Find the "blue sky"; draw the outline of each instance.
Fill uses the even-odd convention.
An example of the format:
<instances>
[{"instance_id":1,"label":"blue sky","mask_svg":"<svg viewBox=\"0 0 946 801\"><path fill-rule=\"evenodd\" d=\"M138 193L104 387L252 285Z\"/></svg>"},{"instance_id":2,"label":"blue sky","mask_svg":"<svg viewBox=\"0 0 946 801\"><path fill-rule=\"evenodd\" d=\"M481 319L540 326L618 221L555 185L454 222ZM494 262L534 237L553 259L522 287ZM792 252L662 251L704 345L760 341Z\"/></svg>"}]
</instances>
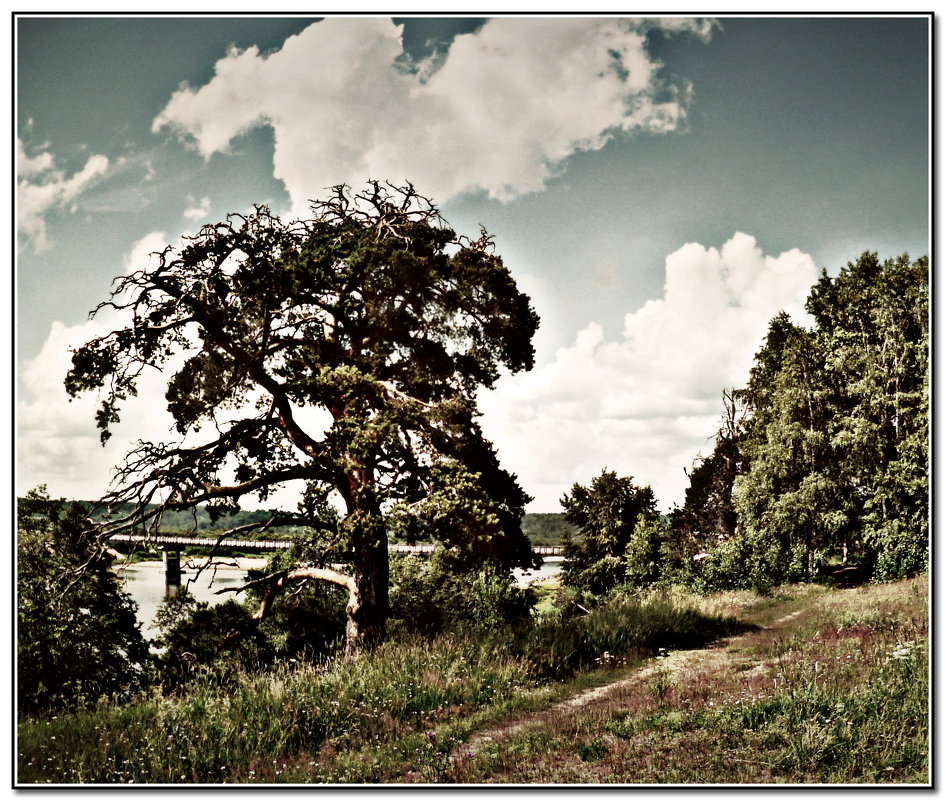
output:
<instances>
[{"instance_id":1,"label":"blue sky","mask_svg":"<svg viewBox=\"0 0 946 801\"><path fill-rule=\"evenodd\" d=\"M226 215L264 201L285 218L305 214L306 202L339 181L359 185L368 178L412 180L460 233L476 233L482 223L542 318L535 371L502 379L494 392L482 394L483 426L540 511L556 511L561 493L608 467L653 487L664 510L683 500L686 466L711 447L723 388L742 384L772 316L783 308L803 323L803 300L822 267L832 273L867 249L885 257L929 254L930 21L928 17L751 17L632 19L613 17L390 18L386 17L20 17L16 20L17 244L17 492L45 482L55 495L96 497L132 438L168 438L160 375L154 375L107 448L99 447L90 399L67 403L62 386L69 348L98 333L110 320L87 321L87 312L107 296L112 277L147 262L147 253Z\"/></svg>"}]
</instances>

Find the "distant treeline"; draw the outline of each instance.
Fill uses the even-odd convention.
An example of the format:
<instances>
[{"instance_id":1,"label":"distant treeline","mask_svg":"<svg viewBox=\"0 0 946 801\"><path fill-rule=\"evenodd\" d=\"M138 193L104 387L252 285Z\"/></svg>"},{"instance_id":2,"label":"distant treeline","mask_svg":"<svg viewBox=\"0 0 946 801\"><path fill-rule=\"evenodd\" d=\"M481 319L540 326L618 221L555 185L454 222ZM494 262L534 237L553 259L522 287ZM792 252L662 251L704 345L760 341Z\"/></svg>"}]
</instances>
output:
<instances>
[{"instance_id":1,"label":"distant treeline","mask_svg":"<svg viewBox=\"0 0 946 801\"><path fill-rule=\"evenodd\" d=\"M242 511L232 514L224 515L212 522L208 508L201 506L188 511L166 511L162 516L159 527L162 531L171 532L196 531L205 532L219 532L254 523L264 523L274 512L270 510ZM540 545L560 545L562 530L572 528L565 520L562 513L526 513L522 520L522 529L532 543ZM109 513L102 509L94 515L98 520L109 514L114 518L130 514L135 506L130 503L113 505ZM285 536L291 532L291 527L274 527L269 530L272 534ZM149 511L154 507L148 507Z\"/></svg>"}]
</instances>

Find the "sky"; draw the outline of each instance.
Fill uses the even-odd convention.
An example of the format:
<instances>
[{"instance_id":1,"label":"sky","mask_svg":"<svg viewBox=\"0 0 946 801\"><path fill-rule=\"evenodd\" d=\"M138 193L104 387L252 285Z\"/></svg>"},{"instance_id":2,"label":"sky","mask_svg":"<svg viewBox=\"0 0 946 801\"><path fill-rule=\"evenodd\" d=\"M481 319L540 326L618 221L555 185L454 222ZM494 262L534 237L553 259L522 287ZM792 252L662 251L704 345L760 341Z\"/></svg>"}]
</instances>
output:
<instances>
[{"instance_id":1,"label":"sky","mask_svg":"<svg viewBox=\"0 0 946 801\"><path fill-rule=\"evenodd\" d=\"M305 216L309 200L342 181L358 188L368 179L408 180L438 205L455 231L477 235L482 224L541 319L533 371L503 378L479 397L484 432L533 500L528 511L557 512L562 495L608 468L652 487L663 512L682 504L692 461L709 453L722 409L722 389L743 386L772 316L783 310L805 325L804 299L823 268L832 276L867 249L883 258L930 253L930 20L927 16L712 17L624 18L615 16L421 17L77 17L21 15L15 19L16 235L16 492L45 483L54 496L91 499L105 492L114 467L134 440L172 437L163 397L168 375L150 374L104 449L94 425L94 395L69 402L62 385L70 350L114 325L107 312L90 321L88 312L107 297L114 277L149 264L149 254L214 221L264 202L285 219Z\"/></svg>"}]
</instances>

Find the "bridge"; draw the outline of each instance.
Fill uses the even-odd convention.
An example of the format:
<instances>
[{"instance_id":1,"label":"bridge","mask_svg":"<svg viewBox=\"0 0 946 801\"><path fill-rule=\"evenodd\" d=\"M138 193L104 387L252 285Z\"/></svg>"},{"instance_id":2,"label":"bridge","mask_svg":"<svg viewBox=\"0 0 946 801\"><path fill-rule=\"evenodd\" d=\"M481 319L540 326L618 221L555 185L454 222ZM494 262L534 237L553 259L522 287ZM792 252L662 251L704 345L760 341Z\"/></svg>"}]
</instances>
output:
<instances>
[{"instance_id":1,"label":"bridge","mask_svg":"<svg viewBox=\"0 0 946 801\"><path fill-rule=\"evenodd\" d=\"M150 536L125 534L116 534L109 538L110 542L155 545L164 551L165 590L168 595L174 594L181 585L180 551L183 546L193 546L211 549L216 548L263 552L272 552L289 549L292 544L290 540L252 540L163 534ZM426 543L411 544L401 543L390 543L389 548L390 553L426 555L432 552L436 546ZM532 547L534 553L541 556L561 556L563 549L559 546L536 545Z\"/></svg>"},{"instance_id":2,"label":"bridge","mask_svg":"<svg viewBox=\"0 0 946 801\"><path fill-rule=\"evenodd\" d=\"M231 538L221 538L163 534L151 536L123 534L116 534L109 538L111 542L119 542L154 545L166 551L181 550L173 546L191 546L209 548L237 549L247 551L270 552L289 549L292 543L288 540L254 540ZM434 544L424 543L411 544L401 543L390 543L389 552L400 554L416 554L423 555L431 553L435 548ZM563 551L562 546L535 545L532 552L544 556L561 556Z\"/></svg>"}]
</instances>

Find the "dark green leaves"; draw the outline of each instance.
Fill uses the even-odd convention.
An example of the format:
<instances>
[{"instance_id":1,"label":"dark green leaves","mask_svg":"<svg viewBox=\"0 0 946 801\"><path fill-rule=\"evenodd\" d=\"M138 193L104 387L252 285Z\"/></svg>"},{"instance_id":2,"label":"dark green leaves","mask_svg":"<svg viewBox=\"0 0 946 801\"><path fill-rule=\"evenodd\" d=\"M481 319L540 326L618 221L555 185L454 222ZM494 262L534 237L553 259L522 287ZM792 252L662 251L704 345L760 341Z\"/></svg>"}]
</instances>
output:
<instances>
[{"instance_id":1,"label":"dark green leaves","mask_svg":"<svg viewBox=\"0 0 946 801\"><path fill-rule=\"evenodd\" d=\"M170 370L166 399L182 442L174 445L142 443L119 469L114 501L148 502L162 498L174 510L203 502L234 509L246 494L262 499L288 483L310 488L293 520L323 543L327 521L325 502L313 505L312 488L328 489L343 512L336 523L335 555L318 550L326 564L350 563L373 581L387 581L385 534L391 509L422 510L451 490L456 496L418 526L456 546L465 559L502 565L531 564L532 554L519 522L527 497L499 462L475 421L475 390L493 384L503 368L513 372L531 368L538 318L483 232L475 241L457 236L414 188L372 182L359 194L337 186L327 199L312 203L312 219L285 223L264 207L205 227L178 252L163 251L158 268L123 277L107 306L131 322L76 351L65 386L72 395L100 389L102 406L97 419L104 440L145 367ZM384 606L387 590L364 586L359 594Z\"/></svg>"},{"instance_id":2,"label":"dark green leaves","mask_svg":"<svg viewBox=\"0 0 946 801\"><path fill-rule=\"evenodd\" d=\"M627 577L626 553L638 526L640 535L645 536L660 527L655 498L650 486L636 487L631 477L618 477L615 472L604 470L587 486L577 484L561 500L566 520L579 531L575 534L563 533L564 559L562 571L563 584L598 596L623 583ZM645 544L637 543L637 551L648 550Z\"/></svg>"}]
</instances>

